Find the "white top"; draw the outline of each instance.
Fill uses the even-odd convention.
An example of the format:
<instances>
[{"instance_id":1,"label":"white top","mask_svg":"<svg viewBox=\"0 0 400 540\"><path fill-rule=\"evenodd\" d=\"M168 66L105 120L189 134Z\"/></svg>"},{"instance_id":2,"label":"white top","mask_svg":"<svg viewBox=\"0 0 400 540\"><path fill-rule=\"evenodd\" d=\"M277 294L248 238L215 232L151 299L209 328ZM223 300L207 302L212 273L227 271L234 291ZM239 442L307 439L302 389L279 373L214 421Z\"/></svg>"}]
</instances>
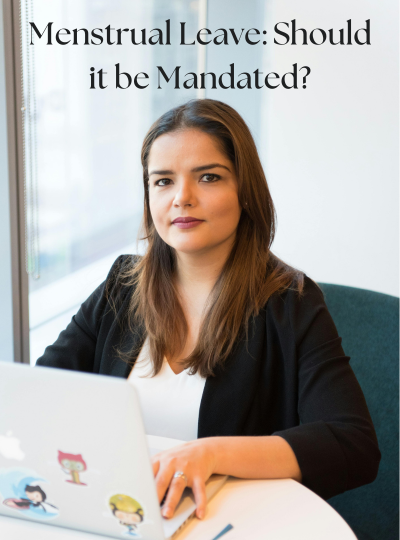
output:
<instances>
[{"instance_id":1,"label":"white top","mask_svg":"<svg viewBox=\"0 0 400 540\"><path fill-rule=\"evenodd\" d=\"M189 375L187 369L178 374L174 373L165 357L161 371L154 377L149 376L152 372L149 351L149 344L147 337L127 381L137 388L146 435L151 435L187 441L197 439L198 421L200 404L206 379L197 374Z\"/></svg>"}]
</instances>

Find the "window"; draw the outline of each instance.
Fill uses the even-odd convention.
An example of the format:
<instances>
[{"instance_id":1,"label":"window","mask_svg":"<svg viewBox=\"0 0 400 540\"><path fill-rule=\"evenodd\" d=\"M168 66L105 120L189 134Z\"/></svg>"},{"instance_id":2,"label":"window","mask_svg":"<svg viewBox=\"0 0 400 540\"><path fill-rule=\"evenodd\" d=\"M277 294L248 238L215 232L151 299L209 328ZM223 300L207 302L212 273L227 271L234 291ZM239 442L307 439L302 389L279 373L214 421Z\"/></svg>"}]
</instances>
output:
<instances>
[{"instance_id":1,"label":"window","mask_svg":"<svg viewBox=\"0 0 400 540\"><path fill-rule=\"evenodd\" d=\"M198 31L202 12L201 0L166 2L162 0L123 1L103 0L35 0L22 3L24 70L24 77L27 202L29 287L30 353L31 364L43 353L46 346L54 341L84 300L105 277L114 260L119 254L136 252L135 243L143 208L143 194L140 149L144 135L153 121L169 108L196 96L196 90L176 90L169 84L160 92L155 85L145 91L131 87L126 89L90 89L90 68L103 69L110 78L114 76L115 64L119 63L120 69L131 73L146 72L160 64L169 75L178 64L186 74L198 63L205 51L197 46L179 47L179 21L185 21L188 35ZM34 46L26 46L30 36L29 20L34 22L41 33L52 20L53 37L57 29L104 28L109 25L114 28L165 29L168 18L174 34L170 46L145 45L107 46L47 45L46 37L40 38L33 33ZM84 32L77 34L84 42Z\"/></svg>"}]
</instances>

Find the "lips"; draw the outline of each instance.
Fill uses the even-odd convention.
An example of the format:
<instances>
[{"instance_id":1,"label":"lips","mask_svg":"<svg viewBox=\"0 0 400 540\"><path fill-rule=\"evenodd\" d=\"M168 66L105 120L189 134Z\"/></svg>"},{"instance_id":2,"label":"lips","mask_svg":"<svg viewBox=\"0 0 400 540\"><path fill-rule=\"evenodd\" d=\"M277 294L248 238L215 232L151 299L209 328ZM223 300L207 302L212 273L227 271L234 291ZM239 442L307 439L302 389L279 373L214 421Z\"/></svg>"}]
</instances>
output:
<instances>
[{"instance_id":1,"label":"lips","mask_svg":"<svg viewBox=\"0 0 400 540\"><path fill-rule=\"evenodd\" d=\"M204 221L190 216L187 217L179 217L175 219L172 223L186 223L200 221Z\"/></svg>"}]
</instances>

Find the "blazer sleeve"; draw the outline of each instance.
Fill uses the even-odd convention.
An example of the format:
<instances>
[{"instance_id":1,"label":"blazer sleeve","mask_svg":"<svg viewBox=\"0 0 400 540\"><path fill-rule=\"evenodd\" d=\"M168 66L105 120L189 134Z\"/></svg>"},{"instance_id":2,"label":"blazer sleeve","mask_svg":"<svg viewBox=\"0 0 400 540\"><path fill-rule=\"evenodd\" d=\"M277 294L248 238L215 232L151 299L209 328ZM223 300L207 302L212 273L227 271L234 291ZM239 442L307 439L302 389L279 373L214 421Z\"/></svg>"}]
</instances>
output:
<instances>
[{"instance_id":1,"label":"blazer sleeve","mask_svg":"<svg viewBox=\"0 0 400 540\"><path fill-rule=\"evenodd\" d=\"M88 372L93 372L98 332L104 312L110 309L108 297L112 296L118 281L117 277L122 267L130 256L120 255L112 266L107 277L84 302L67 327L60 334L56 341L45 349L44 354L37 360L36 365Z\"/></svg>"},{"instance_id":2,"label":"blazer sleeve","mask_svg":"<svg viewBox=\"0 0 400 540\"><path fill-rule=\"evenodd\" d=\"M376 435L362 390L349 363L350 358L344 354L336 327L324 301L323 293L315 282L305 276L303 297L290 290L286 297L285 305L297 350L298 392L298 412L301 425L273 433L282 437L290 444L297 458L302 475L302 483L307 487L325 499L371 482L376 478L381 456Z\"/></svg>"}]
</instances>

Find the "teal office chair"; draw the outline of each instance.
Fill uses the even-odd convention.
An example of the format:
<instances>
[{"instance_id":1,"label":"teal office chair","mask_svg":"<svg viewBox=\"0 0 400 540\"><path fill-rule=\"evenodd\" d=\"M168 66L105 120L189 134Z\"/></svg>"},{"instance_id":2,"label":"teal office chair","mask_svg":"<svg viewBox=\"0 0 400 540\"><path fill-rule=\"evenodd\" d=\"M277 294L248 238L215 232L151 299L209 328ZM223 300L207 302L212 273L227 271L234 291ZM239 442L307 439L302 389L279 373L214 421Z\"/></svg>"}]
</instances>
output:
<instances>
[{"instance_id":1,"label":"teal office chair","mask_svg":"<svg viewBox=\"0 0 400 540\"><path fill-rule=\"evenodd\" d=\"M359 540L399 540L399 298L367 290L337 285L320 283L327 305L337 327L339 334L343 339L342 345L346 354L351 357L350 364L363 390L376 431L382 456L377 479L371 484L344 493L332 498L328 501L348 523Z\"/></svg>"}]
</instances>

